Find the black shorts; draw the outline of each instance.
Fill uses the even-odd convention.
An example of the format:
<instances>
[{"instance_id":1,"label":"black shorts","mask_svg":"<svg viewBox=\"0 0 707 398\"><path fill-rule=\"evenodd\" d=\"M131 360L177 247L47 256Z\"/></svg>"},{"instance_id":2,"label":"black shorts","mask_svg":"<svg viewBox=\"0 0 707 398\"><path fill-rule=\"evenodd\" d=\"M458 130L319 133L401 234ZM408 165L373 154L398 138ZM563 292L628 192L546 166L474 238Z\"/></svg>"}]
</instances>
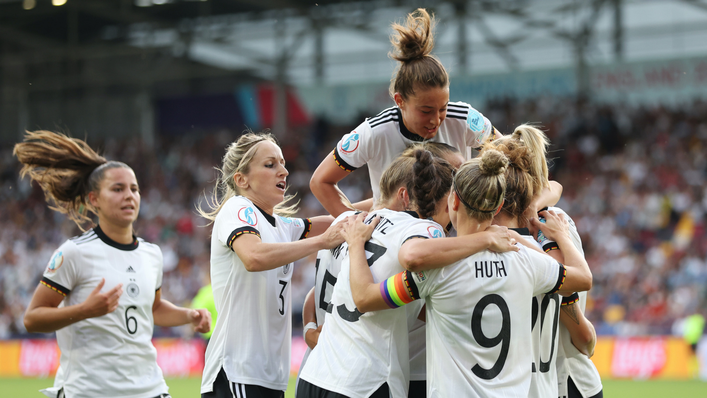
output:
<instances>
[{"instance_id":1,"label":"black shorts","mask_svg":"<svg viewBox=\"0 0 707 398\"><path fill-rule=\"evenodd\" d=\"M409 384L409 389L408 398L426 398L426 380L416 381L411 380Z\"/></svg>"},{"instance_id":2,"label":"black shorts","mask_svg":"<svg viewBox=\"0 0 707 398\"><path fill-rule=\"evenodd\" d=\"M349 398L344 395L321 388L300 378L296 393L296 398ZM379 389L370 396L370 398L389 398L390 394L388 385L385 382Z\"/></svg>"},{"instance_id":3,"label":"black shorts","mask_svg":"<svg viewBox=\"0 0 707 398\"><path fill-rule=\"evenodd\" d=\"M227 378L223 367L218 374L216 379L213 384L213 391L208 393L201 394L201 398L284 398L284 391L271 389L255 385L247 385L230 382Z\"/></svg>"},{"instance_id":4,"label":"black shorts","mask_svg":"<svg viewBox=\"0 0 707 398\"><path fill-rule=\"evenodd\" d=\"M568 388L568 398L584 398L583 396L576 386L571 377L568 376L567 384ZM603 398L603 390L591 397L586 397L589 398Z\"/></svg>"}]
</instances>

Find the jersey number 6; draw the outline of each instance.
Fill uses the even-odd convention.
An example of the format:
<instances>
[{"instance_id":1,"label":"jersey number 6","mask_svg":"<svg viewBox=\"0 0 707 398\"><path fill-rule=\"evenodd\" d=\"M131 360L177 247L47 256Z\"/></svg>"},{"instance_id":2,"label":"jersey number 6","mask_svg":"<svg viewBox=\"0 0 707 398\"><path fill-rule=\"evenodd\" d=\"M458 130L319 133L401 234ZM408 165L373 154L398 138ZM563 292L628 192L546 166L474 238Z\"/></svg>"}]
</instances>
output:
<instances>
[{"instance_id":1,"label":"jersey number 6","mask_svg":"<svg viewBox=\"0 0 707 398\"><path fill-rule=\"evenodd\" d=\"M132 309L137 310L137 306L128 306L125 311L125 315L126 327L129 334L134 334L137 332L137 328L138 324L136 319L134 316L130 316L128 315L128 311Z\"/></svg>"}]
</instances>

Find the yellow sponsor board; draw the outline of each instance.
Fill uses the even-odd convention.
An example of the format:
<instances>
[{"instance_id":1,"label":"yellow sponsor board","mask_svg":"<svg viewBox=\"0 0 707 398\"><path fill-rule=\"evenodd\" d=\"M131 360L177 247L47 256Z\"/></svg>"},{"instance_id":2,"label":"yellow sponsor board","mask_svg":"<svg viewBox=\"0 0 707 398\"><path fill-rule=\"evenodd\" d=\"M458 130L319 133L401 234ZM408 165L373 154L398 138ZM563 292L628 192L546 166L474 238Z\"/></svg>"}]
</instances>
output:
<instances>
[{"instance_id":1,"label":"yellow sponsor board","mask_svg":"<svg viewBox=\"0 0 707 398\"><path fill-rule=\"evenodd\" d=\"M689 364L694 360L690 347L680 338L660 336L649 336L647 337L599 337L597 343L594 355L592 359L602 378L630 378L647 379L651 378L668 379L688 379L692 377Z\"/></svg>"}]
</instances>

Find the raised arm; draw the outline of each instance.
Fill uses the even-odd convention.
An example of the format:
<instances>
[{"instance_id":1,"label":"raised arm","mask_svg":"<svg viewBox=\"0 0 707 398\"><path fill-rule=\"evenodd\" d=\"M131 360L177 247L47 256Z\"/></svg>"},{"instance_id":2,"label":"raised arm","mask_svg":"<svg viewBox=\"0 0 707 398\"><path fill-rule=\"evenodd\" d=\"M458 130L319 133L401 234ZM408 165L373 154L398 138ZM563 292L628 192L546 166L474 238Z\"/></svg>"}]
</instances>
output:
<instances>
[{"instance_id":1,"label":"raised arm","mask_svg":"<svg viewBox=\"0 0 707 398\"><path fill-rule=\"evenodd\" d=\"M112 312L117 308L119 299L123 292L122 284L117 285L105 292L100 292L105 284L105 279L102 279L83 303L57 308L64 299L64 295L41 283L36 289L24 317L24 325L29 333L50 333L85 319L101 316Z\"/></svg>"},{"instance_id":2,"label":"raised arm","mask_svg":"<svg viewBox=\"0 0 707 398\"><path fill-rule=\"evenodd\" d=\"M359 214L355 217L353 217L347 222L342 222L345 226L343 233L348 245L348 250L350 266L350 285L353 299L357 309L362 313L389 308L386 304L379 290L379 284L375 283L372 274L368 265L364 245L370 239L373 231L381 219L376 215L370 224L363 224L364 214Z\"/></svg>"},{"instance_id":3,"label":"raised arm","mask_svg":"<svg viewBox=\"0 0 707 398\"><path fill-rule=\"evenodd\" d=\"M351 173L343 169L337 164L333 156L330 153L320 164L313 174L310 181L310 187L311 191L328 213L335 217L346 211L355 209L349 200L336 184Z\"/></svg>"},{"instance_id":4,"label":"raised arm","mask_svg":"<svg viewBox=\"0 0 707 398\"><path fill-rule=\"evenodd\" d=\"M443 267L487 249L497 252L518 251L519 249L515 245L515 241L508 228L500 226L492 226L482 232L458 237L431 239L410 239L402 245L398 256L401 266L413 272Z\"/></svg>"},{"instance_id":5,"label":"raised arm","mask_svg":"<svg viewBox=\"0 0 707 398\"><path fill-rule=\"evenodd\" d=\"M569 236L568 221L561 216L550 210L541 212L540 215L544 217L547 222L543 223L534 218L530 220L533 227L542 230L547 238L555 241L558 245L564 257L564 264L567 272L565 281L559 293L567 295L577 292L591 290L592 282L592 275L588 265L584 257L574 245Z\"/></svg>"}]
</instances>

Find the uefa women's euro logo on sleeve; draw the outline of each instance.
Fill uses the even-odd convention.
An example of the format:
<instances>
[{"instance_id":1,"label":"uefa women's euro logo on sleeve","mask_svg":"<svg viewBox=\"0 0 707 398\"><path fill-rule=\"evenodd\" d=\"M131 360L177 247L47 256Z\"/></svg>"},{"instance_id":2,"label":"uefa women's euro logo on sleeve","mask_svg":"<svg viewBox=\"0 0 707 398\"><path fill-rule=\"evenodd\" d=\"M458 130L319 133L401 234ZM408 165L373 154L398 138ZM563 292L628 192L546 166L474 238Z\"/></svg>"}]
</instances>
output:
<instances>
[{"instance_id":1,"label":"uefa women's euro logo on sleeve","mask_svg":"<svg viewBox=\"0 0 707 398\"><path fill-rule=\"evenodd\" d=\"M49 262L47 267L46 272L53 273L57 271L62 265L64 260L62 251L57 250L52 257Z\"/></svg>"},{"instance_id":2,"label":"uefa women's euro logo on sleeve","mask_svg":"<svg viewBox=\"0 0 707 398\"><path fill-rule=\"evenodd\" d=\"M351 153L355 151L359 146L359 134L354 131L353 132L345 136L341 143L340 148L342 152L347 153Z\"/></svg>"},{"instance_id":3,"label":"uefa women's euro logo on sleeve","mask_svg":"<svg viewBox=\"0 0 707 398\"><path fill-rule=\"evenodd\" d=\"M427 228L429 236L432 238L442 238L444 235L442 231L435 227L431 226Z\"/></svg>"},{"instance_id":4,"label":"uefa women's euro logo on sleeve","mask_svg":"<svg viewBox=\"0 0 707 398\"><path fill-rule=\"evenodd\" d=\"M251 226L255 226L257 223L257 215L252 207L242 207L238 212L238 217L240 221L245 223Z\"/></svg>"}]
</instances>

